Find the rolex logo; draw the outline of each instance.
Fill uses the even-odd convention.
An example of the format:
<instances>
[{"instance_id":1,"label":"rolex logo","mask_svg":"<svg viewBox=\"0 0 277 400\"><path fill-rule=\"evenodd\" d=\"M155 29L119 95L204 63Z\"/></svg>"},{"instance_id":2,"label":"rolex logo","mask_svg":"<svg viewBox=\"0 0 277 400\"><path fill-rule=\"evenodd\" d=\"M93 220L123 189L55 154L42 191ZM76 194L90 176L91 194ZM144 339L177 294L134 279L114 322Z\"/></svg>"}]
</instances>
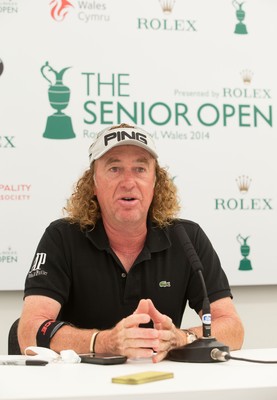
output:
<instances>
[{"instance_id":1,"label":"rolex logo","mask_svg":"<svg viewBox=\"0 0 277 400\"><path fill-rule=\"evenodd\" d=\"M172 12L175 1L176 0L159 0L161 6L164 13L166 14L170 14Z\"/></svg>"},{"instance_id":2,"label":"rolex logo","mask_svg":"<svg viewBox=\"0 0 277 400\"><path fill-rule=\"evenodd\" d=\"M244 84L246 85L250 85L252 81L253 74L252 71L248 70L244 70L241 72L241 76Z\"/></svg>"},{"instance_id":3,"label":"rolex logo","mask_svg":"<svg viewBox=\"0 0 277 400\"><path fill-rule=\"evenodd\" d=\"M239 176L236 180L239 190L242 194L246 194L248 191L252 180L247 176L243 175L241 176Z\"/></svg>"},{"instance_id":4,"label":"rolex logo","mask_svg":"<svg viewBox=\"0 0 277 400\"><path fill-rule=\"evenodd\" d=\"M270 211L274 209L273 204L273 199L266 197L251 197L251 198L247 195L252 181L252 179L245 175L240 175L236 180L237 185L240 192L242 196L236 197L237 196L219 197L215 198L215 210L222 211L233 211L237 210L244 211Z\"/></svg>"}]
</instances>

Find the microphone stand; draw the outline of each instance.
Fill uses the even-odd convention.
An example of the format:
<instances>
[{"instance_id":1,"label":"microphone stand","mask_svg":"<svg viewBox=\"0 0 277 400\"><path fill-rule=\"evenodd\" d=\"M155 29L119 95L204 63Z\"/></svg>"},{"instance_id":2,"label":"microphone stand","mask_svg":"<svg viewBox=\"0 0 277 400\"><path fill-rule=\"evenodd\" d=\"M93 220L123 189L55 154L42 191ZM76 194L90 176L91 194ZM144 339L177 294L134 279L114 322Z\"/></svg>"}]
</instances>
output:
<instances>
[{"instance_id":1,"label":"microphone stand","mask_svg":"<svg viewBox=\"0 0 277 400\"><path fill-rule=\"evenodd\" d=\"M181 235L185 239L183 243L191 265L192 269L199 274L199 277L202 285L203 293L202 322L203 336L194 341L190 344L175 348L169 351L167 358L172 361L185 362L207 363L211 362L226 361L226 359L216 356L218 350L223 352L229 354L229 347L216 340L216 338L211 336L211 318L210 305L205 282L202 271L203 267L199 258L183 226L178 224L177 229L181 227L183 231Z\"/></svg>"}]
</instances>

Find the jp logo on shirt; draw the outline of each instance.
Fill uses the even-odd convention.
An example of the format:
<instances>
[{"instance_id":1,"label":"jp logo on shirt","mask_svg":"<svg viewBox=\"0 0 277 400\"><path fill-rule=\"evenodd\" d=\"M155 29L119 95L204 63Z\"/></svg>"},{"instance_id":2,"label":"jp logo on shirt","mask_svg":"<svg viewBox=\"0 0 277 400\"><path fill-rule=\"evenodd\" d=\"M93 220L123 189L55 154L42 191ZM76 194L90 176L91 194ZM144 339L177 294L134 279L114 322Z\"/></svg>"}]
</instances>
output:
<instances>
[{"instance_id":1,"label":"jp logo on shirt","mask_svg":"<svg viewBox=\"0 0 277 400\"><path fill-rule=\"evenodd\" d=\"M45 264L46 258L46 253L37 253L34 259L34 261L30 269L28 276L30 278L40 275L46 275L49 274L45 271L41 269L41 266Z\"/></svg>"}]
</instances>

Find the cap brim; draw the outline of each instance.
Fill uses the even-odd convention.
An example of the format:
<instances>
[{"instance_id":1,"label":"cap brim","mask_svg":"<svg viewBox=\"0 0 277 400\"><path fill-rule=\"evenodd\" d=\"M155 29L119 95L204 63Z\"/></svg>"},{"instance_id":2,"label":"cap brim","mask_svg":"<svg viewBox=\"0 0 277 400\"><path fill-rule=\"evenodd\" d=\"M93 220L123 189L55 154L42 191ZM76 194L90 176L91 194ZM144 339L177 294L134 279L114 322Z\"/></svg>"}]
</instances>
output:
<instances>
[{"instance_id":1,"label":"cap brim","mask_svg":"<svg viewBox=\"0 0 277 400\"><path fill-rule=\"evenodd\" d=\"M129 139L131 140L124 140L124 142L119 142L110 147L105 149L96 156L95 155L94 160L96 160L100 158L106 153L112 149L116 147L127 145L130 145L139 147L145 150L151 154L155 159L158 158L158 154L152 149L148 148L150 147L148 146L143 143L136 141Z\"/></svg>"}]
</instances>

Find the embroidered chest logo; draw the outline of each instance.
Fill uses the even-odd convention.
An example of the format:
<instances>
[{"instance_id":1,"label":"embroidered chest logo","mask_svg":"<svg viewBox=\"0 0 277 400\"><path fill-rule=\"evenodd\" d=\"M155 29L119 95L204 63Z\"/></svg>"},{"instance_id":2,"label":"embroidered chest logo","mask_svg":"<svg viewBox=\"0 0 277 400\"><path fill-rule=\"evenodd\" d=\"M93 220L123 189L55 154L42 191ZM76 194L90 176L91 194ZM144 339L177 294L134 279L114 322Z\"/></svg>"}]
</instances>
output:
<instances>
[{"instance_id":1,"label":"embroidered chest logo","mask_svg":"<svg viewBox=\"0 0 277 400\"><path fill-rule=\"evenodd\" d=\"M162 280L164 281L160 281L159 283L159 287L163 288L167 287L171 287L171 283L168 281Z\"/></svg>"}]
</instances>

